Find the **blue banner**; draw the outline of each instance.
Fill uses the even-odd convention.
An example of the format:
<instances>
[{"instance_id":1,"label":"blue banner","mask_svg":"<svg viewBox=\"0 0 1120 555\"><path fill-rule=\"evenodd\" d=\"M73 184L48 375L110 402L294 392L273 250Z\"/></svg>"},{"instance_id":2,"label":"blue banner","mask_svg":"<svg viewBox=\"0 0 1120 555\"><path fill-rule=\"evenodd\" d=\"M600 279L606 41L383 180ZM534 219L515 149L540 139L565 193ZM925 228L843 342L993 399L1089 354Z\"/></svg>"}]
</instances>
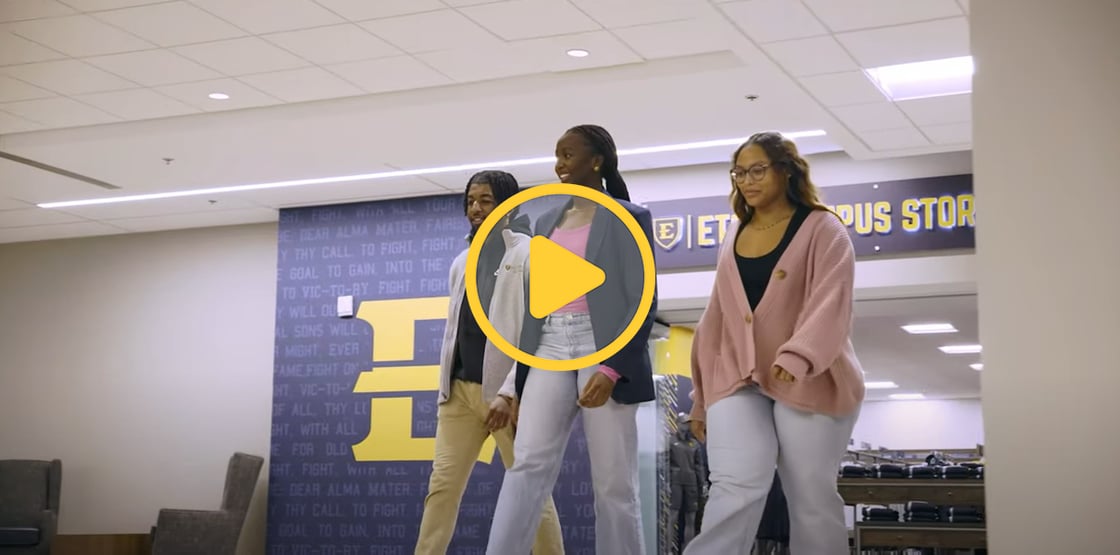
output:
<instances>
[{"instance_id":1,"label":"blue banner","mask_svg":"<svg viewBox=\"0 0 1120 555\"><path fill-rule=\"evenodd\" d=\"M439 354L448 306L448 271L453 258L467 246L464 237L468 230L461 195L281 210L279 228L277 312L267 546L268 555L412 554L416 542L433 456L436 424ZM594 554L594 513L586 446L578 419L554 494L564 531L568 554ZM484 444L465 493L449 554L484 554L491 519L504 471L492 440ZM338 296L354 295L355 318L341 320L336 313Z\"/></svg>"}]
</instances>

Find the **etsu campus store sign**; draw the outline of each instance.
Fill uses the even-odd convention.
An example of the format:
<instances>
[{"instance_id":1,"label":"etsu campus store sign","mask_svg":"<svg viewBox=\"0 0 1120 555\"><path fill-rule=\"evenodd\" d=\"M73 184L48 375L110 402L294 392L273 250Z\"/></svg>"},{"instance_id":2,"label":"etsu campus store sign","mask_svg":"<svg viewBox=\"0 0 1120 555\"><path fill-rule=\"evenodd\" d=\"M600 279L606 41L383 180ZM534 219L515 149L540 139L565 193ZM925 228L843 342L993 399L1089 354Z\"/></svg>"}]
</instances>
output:
<instances>
[{"instance_id":1,"label":"etsu campus store sign","mask_svg":"<svg viewBox=\"0 0 1120 555\"><path fill-rule=\"evenodd\" d=\"M976 213L971 174L867 183L820 188L823 201L838 214L849 230L857 257L894 256L930 251L974 248ZM737 227L737 220L725 196L720 196L647 203L647 208L652 212L658 270L680 270L715 266L719 247L728 238L734 238Z\"/></svg>"}]
</instances>

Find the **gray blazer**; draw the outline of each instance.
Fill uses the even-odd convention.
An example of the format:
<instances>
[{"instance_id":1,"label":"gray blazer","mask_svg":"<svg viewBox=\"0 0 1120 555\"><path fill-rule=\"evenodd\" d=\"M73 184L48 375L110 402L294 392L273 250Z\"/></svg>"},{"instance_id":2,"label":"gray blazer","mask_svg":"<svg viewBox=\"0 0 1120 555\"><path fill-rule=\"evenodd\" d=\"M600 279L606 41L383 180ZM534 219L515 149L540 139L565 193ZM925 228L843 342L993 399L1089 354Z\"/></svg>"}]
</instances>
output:
<instances>
[{"instance_id":1,"label":"gray blazer","mask_svg":"<svg viewBox=\"0 0 1120 555\"><path fill-rule=\"evenodd\" d=\"M503 229L501 233L505 246L505 253L495 274L496 280L493 295L487 315L489 320L502 337L516 346L522 331L523 317L526 312L524 282L528 269L530 236L508 229ZM444 403L449 399L457 337L460 309L470 310L464 301L465 283L464 279L467 251L463 251L455 259L450 268L449 287L450 296L449 311L441 352L439 402ZM515 374L516 361L503 353L488 339L484 348L482 393L484 402L489 403L500 394L516 399Z\"/></svg>"}]
</instances>

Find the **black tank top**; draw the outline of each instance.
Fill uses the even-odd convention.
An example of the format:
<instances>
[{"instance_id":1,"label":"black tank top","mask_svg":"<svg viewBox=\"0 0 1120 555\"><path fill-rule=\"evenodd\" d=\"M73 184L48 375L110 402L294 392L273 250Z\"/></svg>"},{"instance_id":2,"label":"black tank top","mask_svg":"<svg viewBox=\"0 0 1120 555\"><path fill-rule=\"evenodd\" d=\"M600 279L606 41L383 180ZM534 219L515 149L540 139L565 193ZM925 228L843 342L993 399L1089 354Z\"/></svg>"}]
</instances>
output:
<instances>
[{"instance_id":1,"label":"black tank top","mask_svg":"<svg viewBox=\"0 0 1120 555\"><path fill-rule=\"evenodd\" d=\"M762 298L771 277L779 260L808 216L812 212L811 208L804 206L798 206L793 214L785 232L778 245L770 252L760 257L744 257L735 252L735 259L751 310L755 310ZM740 223L735 238L736 242L746 226Z\"/></svg>"}]
</instances>

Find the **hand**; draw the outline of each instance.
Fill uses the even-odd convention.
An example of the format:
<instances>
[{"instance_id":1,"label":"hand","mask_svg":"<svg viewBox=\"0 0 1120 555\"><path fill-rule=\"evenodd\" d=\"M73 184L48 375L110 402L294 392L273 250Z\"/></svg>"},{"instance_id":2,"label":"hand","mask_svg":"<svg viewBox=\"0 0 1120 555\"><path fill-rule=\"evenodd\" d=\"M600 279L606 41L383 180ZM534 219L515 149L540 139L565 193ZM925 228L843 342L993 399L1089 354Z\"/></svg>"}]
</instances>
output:
<instances>
[{"instance_id":1,"label":"hand","mask_svg":"<svg viewBox=\"0 0 1120 555\"><path fill-rule=\"evenodd\" d=\"M497 396L490 405L486 421L487 429L492 432L499 430L516 421L516 410L514 406L516 403L502 396Z\"/></svg>"},{"instance_id":2,"label":"hand","mask_svg":"<svg viewBox=\"0 0 1120 555\"><path fill-rule=\"evenodd\" d=\"M774 366L773 371L774 377L778 380L784 382L791 383L795 381L795 377L780 366Z\"/></svg>"},{"instance_id":3,"label":"hand","mask_svg":"<svg viewBox=\"0 0 1120 555\"><path fill-rule=\"evenodd\" d=\"M694 437L702 443L706 443L706 423L702 420L692 419L689 423L691 432Z\"/></svg>"},{"instance_id":4,"label":"hand","mask_svg":"<svg viewBox=\"0 0 1120 555\"><path fill-rule=\"evenodd\" d=\"M605 404L609 399L615 386L615 382L601 372L596 372L588 381L584 388L578 401L579 405L584 408L596 408Z\"/></svg>"}]
</instances>

